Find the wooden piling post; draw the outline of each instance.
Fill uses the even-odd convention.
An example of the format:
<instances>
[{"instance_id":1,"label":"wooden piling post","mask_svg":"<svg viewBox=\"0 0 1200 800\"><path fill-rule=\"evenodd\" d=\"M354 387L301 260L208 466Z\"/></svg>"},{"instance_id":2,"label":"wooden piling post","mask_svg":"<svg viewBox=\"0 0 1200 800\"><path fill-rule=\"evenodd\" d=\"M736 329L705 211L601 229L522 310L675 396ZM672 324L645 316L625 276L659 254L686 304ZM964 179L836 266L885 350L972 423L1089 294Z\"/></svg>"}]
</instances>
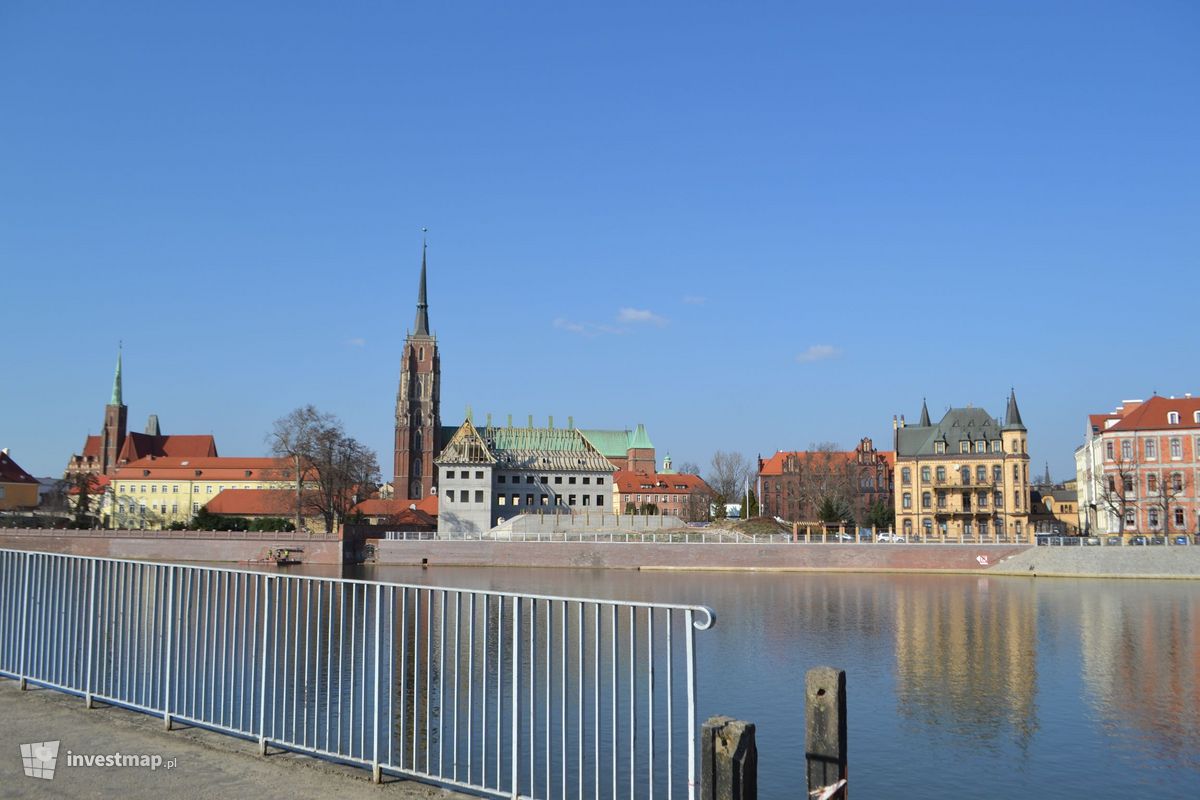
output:
<instances>
[{"instance_id":1,"label":"wooden piling post","mask_svg":"<svg viewBox=\"0 0 1200 800\"><path fill-rule=\"evenodd\" d=\"M714 716L704 723L701 730L701 781L700 800L757 800L757 753L755 741L755 725L723 716Z\"/></svg>"},{"instance_id":2,"label":"wooden piling post","mask_svg":"<svg viewBox=\"0 0 1200 800\"><path fill-rule=\"evenodd\" d=\"M805 685L806 707L805 720L806 724L805 737L807 785L810 796L844 800L848 796L844 782L839 790L830 788L847 779L847 720L845 671L827 667L817 667L807 671Z\"/></svg>"}]
</instances>

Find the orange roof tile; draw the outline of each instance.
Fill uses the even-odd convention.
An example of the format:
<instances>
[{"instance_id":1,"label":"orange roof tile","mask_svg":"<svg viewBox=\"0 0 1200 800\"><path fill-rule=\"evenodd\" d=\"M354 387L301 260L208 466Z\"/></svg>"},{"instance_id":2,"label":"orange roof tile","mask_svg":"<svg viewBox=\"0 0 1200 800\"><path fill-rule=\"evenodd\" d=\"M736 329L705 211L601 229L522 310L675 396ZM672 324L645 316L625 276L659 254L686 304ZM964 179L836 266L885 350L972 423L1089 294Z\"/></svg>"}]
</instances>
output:
<instances>
[{"instance_id":1,"label":"orange roof tile","mask_svg":"<svg viewBox=\"0 0 1200 800\"><path fill-rule=\"evenodd\" d=\"M619 493L624 494L650 491L657 494L689 494L699 491L711 492L710 486L699 476L686 473L672 473L666 474L652 473L648 474L623 470L614 472L613 481Z\"/></svg>"},{"instance_id":2,"label":"orange roof tile","mask_svg":"<svg viewBox=\"0 0 1200 800\"><path fill-rule=\"evenodd\" d=\"M119 480L137 480L153 478L171 480L294 480L292 462L287 458L253 457L150 457L125 464L117 468L114 477Z\"/></svg>"},{"instance_id":3,"label":"orange roof tile","mask_svg":"<svg viewBox=\"0 0 1200 800\"><path fill-rule=\"evenodd\" d=\"M769 458L765 460L759 475L783 475L785 461L790 456L794 456L798 459L807 462L818 456L822 458L828 456L831 460L838 457L851 462L856 462L860 451L778 451ZM875 451L875 455L881 458L889 469L894 468L895 462L895 451Z\"/></svg>"},{"instance_id":4,"label":"orange roof tile","mask_svg":"<svg viewBox=\"0 0 1200 800\"><path fill-rule=\"evenodd\" d=\"M1200 411L1200 398L1171 398L1160 396L1155 396L1139 404L1122 417L1119 422L1107 429L1121 431L1193 429L1200 428L1200 423L1196 419L1196 413ZM1167 418L1170 412L1179 413L1179 424L1170 424Z\"/></svg>"},{"instance_id":5,"label":"orange roof tile","mask_svg":"<svg viewBox=\"0 0 1200 800\"><path fill-rule=\"evenodd\" d=\"M295 514L296 495L293 490L279 489L225 489L217 494L205 507L210 513L244 516L272 516L289 517Z\"/></svg>"}]
</instances>

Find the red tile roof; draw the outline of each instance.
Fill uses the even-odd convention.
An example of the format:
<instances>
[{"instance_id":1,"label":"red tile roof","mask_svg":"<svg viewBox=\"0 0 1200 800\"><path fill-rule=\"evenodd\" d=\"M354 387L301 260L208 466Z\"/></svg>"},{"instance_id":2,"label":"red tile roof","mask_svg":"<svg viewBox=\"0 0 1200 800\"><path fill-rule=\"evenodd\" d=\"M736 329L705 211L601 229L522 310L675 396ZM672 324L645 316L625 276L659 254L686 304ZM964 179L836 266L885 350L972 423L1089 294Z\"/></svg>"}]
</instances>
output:
<instances>
[{"instance_id":1,"label":"red tile roof","mask_svg":"<svg viewBox=\"0 0 1200 800\"><path fill-rule=\"evenodd\" d=\"M21 483L25 484L32 483L38 483L37 479L32 476L28 473L15 462L7 452L0 452L0 482L9 483Z\"/></svg>"},{"instance_id":2,"label":"red tile roof","mask_svg":"<svg viewBox=\"0 0 1200 800\"><path fill-rule=\"evenodd\" d=\"M360 502L352 509L350 513L360 513L366 517L377 518L384 518L391 524L422 527L432 529L436 527L437 523L436 518L417 507L412 506L419 505L409 500L383 499L374 498Z\"/></svg>"},{"instance_id":3,"label":"red tile roof","mask_svg":"<svg viewBox=\"0 0 1200 800\"><path fill-rule=\"evenodd\" d=\"M214 437L210 435L153 435L133 432L128 433L118 456L118 463L129 462L152 456L157 457L214 457L218 456Z\"/></svg>"},{"instance_id":4,"label":"red tile roof","mask_svg":"<svg viewBox=\"0 0 1200 800\"><path fill-rule=\"evenodd\" d=\"M699 476L686 473L669 473L665 474L655 473L646 474L624 470L614 472L613 481L619 493L623 494L645 492L649 491L658 494L691 494L697 492L711 492L710 486Z\"/></svg>"},{"instance_id":5,"label":"red tile roof","mask_svg":"<svg viewBox=\"0 0 1200 800\"><path fill-rule=\"evenodd\" d=\"M292 462L285 458L255 457L151 457L125 464L117 468L114 477L119 480L134 480L154 478L172 480L256 480L294 480Z\"/></svg>"},{"instance_id":6,"label":"red tile roof","mask_svg":"<svg viewBox=\"0 0 1200 800\"><path fill-rule=\"evenodd\" d=\"M100 495L106 491L111 481L110 476L100 475L92 475L89 487L89 495ZM68 490L68 494L72 496L80 495L81 491L81 486L77 484L71 486Z\"/></svg>"},{"instance_id":7,"label":"red tile roof","mask_svg":"<svg viewBox=\"0 0 1200 800\"><path fill-rule=\"evenodd\" d=\"M439 500L437 495L430 495L416 502L417 509L435 518L438 516Z\"/></svg>"},{"instance_id":8,"label":"red tile roof","mask_svg":"<svg viewBox=\"0 0 1200 800\"><path fill-rule=\"evenodd\" d=\"M1121 417L1120 421L1108 429L1118 431L1200 429L1200 422L1196 422L1195 415L1200 409L1200 398L1179 398L1173 399L1161 396L1155 396L1139 404ZM1168 422L1169 412L1178 412L1180 421L1174 425Z\"/></svg>"},{"instance_id":9,"label":"red tile roof","mask_svg":"<svg viewBox=\"0 0 1200 800\"><path fill-rule=\"evenodd\" d=\"M827 456L832 460L839 458L848 461L856 463L860 452L854 449L853 451L778 451L769 458L765 460L759 474L768 476L784 474L784 465L787 458L793 456L802 461L811 461L815 456L823 459ZM874 455L882 459L889 470L895 467L895 451L875 451Z\"/></svg>"},{"instance_id":10,"label":"red tile roof","mask_svg":"<svg viewBox=\"0 0 1200 800\"><path fill-rule=\"evenodd\" d=\"M88 435L86 439L83 451L81 455L85 457L91 457L98 458L101 454L101 437L98 435Z\"/></svg>"},{"instance_id":11,"label":"red tile roof","mask_svg":"<svg viewBox=\"0 0 1200 800\"><path fill-rule=\"evenodd\" d=\"M267 516L290 517L295 515L295 491L283 489L225 489L217 494L205 507L210 513L243 516Z\"/></svg>"}]
</instances>

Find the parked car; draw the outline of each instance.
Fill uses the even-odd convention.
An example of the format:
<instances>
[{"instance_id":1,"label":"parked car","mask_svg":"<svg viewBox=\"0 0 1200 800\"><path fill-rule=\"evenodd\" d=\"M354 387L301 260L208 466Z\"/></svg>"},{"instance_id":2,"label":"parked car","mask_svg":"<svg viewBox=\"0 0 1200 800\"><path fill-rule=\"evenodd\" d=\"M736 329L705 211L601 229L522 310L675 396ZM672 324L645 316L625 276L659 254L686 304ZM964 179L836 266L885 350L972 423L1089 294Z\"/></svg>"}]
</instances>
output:
<instances>
[{"instance_id":1,"label":"parked car","mask_svg":"<svg viewBox=\"0 0 1200 800\"><path fill-rule=\"evenodd\" d=\"M906 541L905 537L900 534L886 532L882 532L877 535L877 542L883 542L902 543Z\"/></svg>"},{"instance_id":2,"label":"parked car","mask_svg":"<svg viewBox=\"0 0 1200 800\"><path fill-rule=\"evenodd\" d=\"M1187 545L1191 543L1188 536L1184 535L1177 535L1173 540L1173 544L1178 545Z\"/></svg>"},{"instance_id":3,"label":"parked car","mask_svg":"<svg viewBox=\"0 0 1200 800\"><path fill-rule=\"evenodd\" d=\"M1108 537L1107 541L1107 545L1114 546L1114 545L1119 546L1121 543L1121 536L1113 535Z\"/></svg>"},{"instance_id":4,"label":"parked car","mask_svg":"<svg viewBox=\"0 0 1200 800\"><path fill-rule=\"evenodd\" d=\"M1086 546L1100 546L1100 539L1094 536L1090 536L1083 539L1083 544Z\"/></svg>"},{"instance_id":5,"label":"parked car","mask_svg":"<svg viewBox=\"0 0 1200 800\"><path fill-rule=\"evenodd\" d=\"M1157 535L1150 537L1149 544L1152 545L1166 545L1165 536Z\"/></svg>"},{"instance_id":6,"label":"parked car","mask_svg":"<svg viewBox=\"0 0 1200 800\"><path fill-rule=\"evenodd\" d=\"M1130 539L1130 544L1135 545L1147 545L1148 543L1147 537L1143 536L1135 536Z\"/></svg>"}]
</instances>

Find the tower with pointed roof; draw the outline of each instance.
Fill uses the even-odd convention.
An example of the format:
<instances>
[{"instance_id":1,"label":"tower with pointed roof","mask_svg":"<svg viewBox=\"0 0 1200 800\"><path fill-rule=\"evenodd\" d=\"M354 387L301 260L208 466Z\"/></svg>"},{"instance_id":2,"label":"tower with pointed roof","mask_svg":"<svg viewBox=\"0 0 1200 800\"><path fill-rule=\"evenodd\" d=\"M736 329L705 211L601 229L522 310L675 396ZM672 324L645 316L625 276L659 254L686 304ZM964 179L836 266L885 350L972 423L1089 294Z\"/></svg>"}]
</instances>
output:
<instances>
[{"instance_id":1,"label":"tower with pointed roof","mask_svg":"<svg viewBox=\"0 0 1200 800\"><path fill-rule=\"evenodd\" d=\"M427 244L423 239L420 277L414 325L405 340L401 363L400 377L396 400L393 491L396 498L416 501L433 494L438 480L434 460L440 450L441 423L440 418L440 361L436 338L430 331L427 292Z\"/></svg>"},{"instance_id":2,"label":"tower with pointed roof","mask_svg":"<svg viewBox=\"0 0 1200 800\"><path fill-rule=\"evenodd\" d=\"M119 454L125 442L127 425L127 406L123 403L122 380L122 355L119 347L110 403L106 405L104 421L101 437L100 450L101 455L100 474L108 475L115 469Z\"/></svg>"}]
</instances>

